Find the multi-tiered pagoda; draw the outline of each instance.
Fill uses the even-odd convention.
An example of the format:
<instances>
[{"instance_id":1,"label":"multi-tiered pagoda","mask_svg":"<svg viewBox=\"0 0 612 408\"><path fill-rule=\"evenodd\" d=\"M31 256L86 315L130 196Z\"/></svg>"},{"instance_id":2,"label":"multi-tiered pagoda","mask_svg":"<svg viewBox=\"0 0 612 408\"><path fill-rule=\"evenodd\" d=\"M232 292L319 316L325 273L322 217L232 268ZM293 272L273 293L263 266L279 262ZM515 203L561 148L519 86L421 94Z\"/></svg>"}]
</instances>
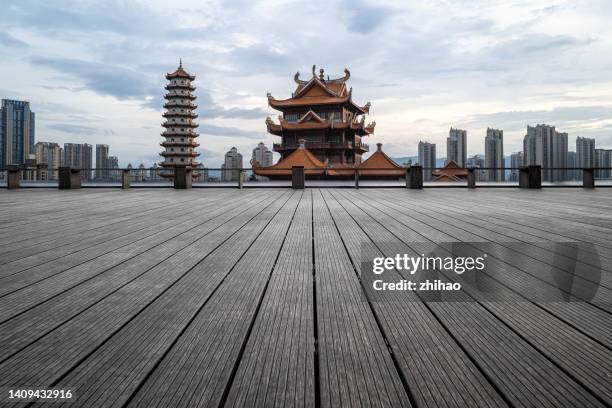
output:
<instances>
[{"instance_id":1,"label":"multi-tiered pagoda","mask_svg":"<svg viewBox=\"0 0 612 408\"><path fill-rule=\"evenodd\" d=\"M165 96L166 102L164 106L166 110L162 116L167 120L161 125L166 129L161 134L166 140L159 144L166 149L159 154L165 158L159 165L166 169L173 169L177 167L185 167L189 166L193 168L193 178L198 175L195 169L199 163L194 160L199 154L194 149L200 145L195 140L198 136L194 129L199 126L195 121L198 115L193 112L198 107L192 102L197 98L192 93L195 89L191 82L196 78L184 70L181 61L176 71L166 74L166 78L169 82L165 87L168 92ZM160 175L167 178L172 178L174 173L170 171L160 173Z\"/></svg>"},{"instance_id":2,"label":"multi-tiered pagoda","mask_svg":"<svg viewBox=\"0 0 612 408\"><path fill-rule=\"evenodd\" d=\"M350 77L350 73L346 68L344 77L334 79L326 78L321 68L317 77L315 66L313 66L311 79L307 81L301 80L297 72L294 77L297 87L291 98L278 101L268 93L268 102L271 107L281 112L278 124L268 117L266 121L268 132L280 137L282 142L274 144L273 150L281 154L281 162L299 147L301 139L305 141L305 146L318 160L331 166L354 166L361 163L362 154L369 150L367 144L362 142L362 138L374 133L375 122L365 124L365 116L369 113L370 103L361 106L352 101L352 89L347 88L346 82Z\"/></svg>"}]
</instances>

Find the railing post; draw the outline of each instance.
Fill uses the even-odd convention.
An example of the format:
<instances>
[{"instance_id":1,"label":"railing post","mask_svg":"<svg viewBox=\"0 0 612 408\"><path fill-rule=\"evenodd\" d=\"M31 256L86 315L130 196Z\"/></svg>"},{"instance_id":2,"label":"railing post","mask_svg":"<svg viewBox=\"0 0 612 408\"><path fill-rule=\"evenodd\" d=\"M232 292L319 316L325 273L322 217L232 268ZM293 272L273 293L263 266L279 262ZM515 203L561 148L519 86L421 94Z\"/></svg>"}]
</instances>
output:
<instances>
[{"instance_id":1,"label":"railing post","mask_svg":"<svg viewBox=\"0 0 612 408\"><path fill-rule=\"evenodd\" d=\"M128 169L123 169L122 172L122 189L129 189L130 187L130 170Z\"/></svg>"},{"instance_id":2,"label":"railing post","mask_svg":"<svg viewBox=\"0 0 612 408\"><path fill-rule=\"evenodd\" d=\"M20 188L19 167L15 166L10 166L12 167L7 168L7 189L16 189Z\"/></svg>"},{"instance_id":3,"label":"railing post","mask_svg":"<svg viewBox=\"0 0 612 408\"><path fill-rule=\"evenodd\" d=\"M532 189L541 189L542 174L541 165L529 165L520 167L519 174L519 185L521 188Z\"/></svg>"},{"instance_id":4,"label":"railing post","mask_svg":"<svg viewBox=\"0 0 612 408\"><path fill-rule=\"evenodd\" d=\"M473 168L468 168L467 171L468 171L467 178L467 185L468 189L475 189L476 187L476 176L475 169Z\"/></svg>"},{"instance_id":5,"label":"railing post","mask_svg":"<svg viewBox=\"0 0 612 408\"><path fill-rule=\"evenodd\" d=\"M408 176L409 180L408 188L413 189L423 189L423 169L421 165L414 165L409 168Z\"/></svg>"},{"instance_id":6,"label":"railing post","mask_svg":"<svg viewBox=\"0 0 612 408\"><path fill-rule=\"evenodd\" d=\"M304 189L305 187L305 174L304 167L302 166L293 166L292 169L292 189Z\"/></svg>"},{"instance_id":7,"label":"railing post","mask_svg":"<svg viewBox=\"0 0 612 408\"><path fill-rule=\"evenodd\" d=\"M192 168L189 166L184 166L180 167L174 167L174 189L190 189L192 186Z\"/></svg>"},{"instance_id":8,"label":"railing post","mask_svg":"<svg viewBox=\"0 0 612 408\"><path fill-rule=\"evenodd\" d=\"M595 172L593 168L584 168L583 171L583 187L592 189L595 188Z\"/></svg>"},{"instance_id":9,"label":"railing post","mask_svg":"<svg viewBox=\"0 0 612 408\"><path fill-rule=\"evenodd\" d=\"M355 188L358 189L359 189L359 169L355 169L354 174Z\"/></svg>"},{"instance_id":10,"label":"railing post","mask_svg":"<svg viewBox=\"0 0 612 408\"><path fill-rule=\"evenodd\" d=\"M239 172L238 183L238 187L239 189L243 189L244 180L245 172L242 168Z\"/></svg>"},{"instance_id":11,"label":"railing post","mask_svg":"<svg viewBox=\"0 0 612 408\"><path fill-rule=\"evenodd\" d=\"M77 189L81 188L81 170L69 167L60 167L58 172L59 174L59 178L58 185L59 189Z\"/></svg>"},{"instance_id":12,"label":"railing post","mask_svg":"<svg viewBox=\"0 0 612 408\"><path fill-rule=\"evenodd\" d=\"M528 167L526 166L521 166L519 169L519 187L522 188L527 188L528 184L529 176Z\"/></svg>"}]
</instances>

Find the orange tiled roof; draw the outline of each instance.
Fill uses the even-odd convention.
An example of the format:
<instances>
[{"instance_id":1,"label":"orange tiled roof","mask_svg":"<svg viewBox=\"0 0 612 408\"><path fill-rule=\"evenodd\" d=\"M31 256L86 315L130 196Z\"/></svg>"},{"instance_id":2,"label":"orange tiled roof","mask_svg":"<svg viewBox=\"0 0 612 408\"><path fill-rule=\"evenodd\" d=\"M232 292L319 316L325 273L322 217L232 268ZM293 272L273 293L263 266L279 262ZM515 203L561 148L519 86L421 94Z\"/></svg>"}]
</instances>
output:
<instances>
[{"instance_id":1,"label":"orange tiled roof","mask_svg":"<svg viewBox=\"0 0 612 408\"><path fill-rule=\"evenodd\" d=\"M289 122L281 119L279 124L274 123L270 117L265 120L269 133L279 133L285 130L320 130L329 128L338 129L345 129L350 127L355 130L362 130L365 135L373 134L377 122L373 122L367 125L363 121L359 122L348 122L332 120L313 121L295 122Z\"/></svg>"},{"instance_id":2,"label":"orange tiled roof","mask_svg":"<svg viewBox=\"0 0 612 408\"><path fill-rule=\"evenodd\" d=\"M282 175L291 176L293 166L304 166L306 175L320 175L324 173L326 164L322 162L314 155L310 151L304 147L304 141L300 140L300 147L274 165L269 167L261 167L255 159L251 161L254 173L261 176L275 176Z\"/></svg>"},{"instance_id":3,"label":"orange tiled roof","mask_svg":"<svg viewBox=\"0 0 612 408\"><path fill-rule=\"evenodd\" d=\"M195 80L195 76L191 75L184 70L182 66L182 61L181 59L179 66L174 72L166 74L166 78L168 79L177 78L175 77L187 78L191 80Z\"/></svg>"},{"instance_id":4,"label":"orange tiled roof","mask_svg":"<svg viewBox=\"0 0 612 408\"><path fill-rule=\"evenodd\" d=\"M328 168L326 173L325 167L331 167L317 159L309 150L305 148L305 142L301 139L299 148L273 166L267 167L261 167L255 159L251 161L254 173L261 176L291 176L293 166L304 166L306 175L321 175L326 174L329 176L353 176L357 168L361 176L401 177L405 175L405 169L394 161L382 151L382 146L379 142L377 151L366 160L357 166L353 166L344 164L337 164L332 168Z\"/></svg>"},{"instance_id":5,"label":"orange tiled roof","mask_svg":"<svg viewBox=\"0 0 612 408\"><path fill-rule=\"evenodd\" d=\"M323 69L318 77L315 72L315 66L313 66L313 77L308 81L299 80L299 72L295 74L294 79L298 85L291 98L280 100L274 98L268 93L269 105L276 109L280 109L288 107L315 105L323 105L349 103L362 113L369 113L369 103L362 107L351 101L352 90L346 88L346 82L350 77L350 72L346 68L344 77L335 79L325 79L323 75Z\"/></svg>"},{"instance_id":6,"label":"orange tiled roof","mask_svg":"<svg viewBox=\"0 0 612 408\"><path fill-rule=\"evenodd\" d=\"M406 170L389 157L387 154L382 151L382 144L377 142L377 150L366 160L359 165L360 175L369 176L374 176L378 175L383 176L401 176L405 175Z\"/></svg>"},{"instance_id":7,"label":"orange tiled roof","mask_svg":"<svg viewBox=\"0 0 612 408\"><path fill-rule=\"evenodd\" d=\"M456 162L451 160L441 169L432 171L432 175L435 177L433 181L460 181L467 178L468 173L467 169L460 167Z\"/></svg>"}]
</instances>

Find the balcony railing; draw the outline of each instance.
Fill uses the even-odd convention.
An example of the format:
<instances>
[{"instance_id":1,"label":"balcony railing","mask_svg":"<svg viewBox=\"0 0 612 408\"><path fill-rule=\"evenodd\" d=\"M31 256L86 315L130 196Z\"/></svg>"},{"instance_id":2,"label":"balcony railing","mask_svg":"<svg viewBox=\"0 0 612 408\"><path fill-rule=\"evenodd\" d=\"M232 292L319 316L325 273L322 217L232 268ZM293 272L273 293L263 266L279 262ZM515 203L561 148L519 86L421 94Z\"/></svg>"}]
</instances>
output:
<instances>
[{"instance_id":1,"label":"balcony railing","mask_svg":"<svg viewBox=\"0 0 612 408\"><path fill-rule=\"evenodd\" d=\"M292 187L292 178L297 170L303 172L304 187L356 187L463 188L485 188L522 187L526 188L571 187L597 188L602 187L612 187L612 168L542 168L538 166L526 166L518 168L472 168L458 169L436 168L423 168L419 165L397 169L355 168L350 167L304 168L275 168L275 173L268 177L257 175L252 168L234 169L212 168L192 168L193 187ZM172 187L175 173L174 168L138 168L70 169L71 179L78 180L78 187ZM44 167L30 168L12 168L0 169L0 186L11 188L46 187L60 187L62 174L61 169ZM564 175L561 180L559 174Z\"/></svg>"}]
</instances>

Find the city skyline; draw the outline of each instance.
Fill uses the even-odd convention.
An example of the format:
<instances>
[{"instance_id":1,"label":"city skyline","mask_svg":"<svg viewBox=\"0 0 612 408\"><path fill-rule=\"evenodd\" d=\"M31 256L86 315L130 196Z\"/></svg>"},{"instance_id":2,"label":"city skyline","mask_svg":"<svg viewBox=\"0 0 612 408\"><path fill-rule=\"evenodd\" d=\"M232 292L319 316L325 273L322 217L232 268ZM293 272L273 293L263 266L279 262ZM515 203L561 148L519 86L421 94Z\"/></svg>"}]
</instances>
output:
<instances>
[{"instance_id":1,"label":"city skyline","mask_svg":"<svg viewBox=\"0 0 612 408\"><path fill-rule=\"evenodd\" d=\"M3 58L0 97L30 101L38 116L38 140L113 145L122 161L152 164L157 160L159 117L163 110L163 74L174 69L179 58L198 79L196 93L200 105L201 158L208 167L221 164L224 153L233 146L248 152L259 140L270 146L273 139L265 133L264 117L275 114L266 104L266 90L279 97L289 97L284 79L298 70L306 74L313 63L326 67L330 75L340 75L346 66L351 70L358 100L372 100L371 119L378 122L377 134L367 143L383 142L390 155L417 155L418 140L428 140L442 147L450 125L467 130L469 135L483 135L488 126L504 130L506 152L519 151L526 124L553 123L573 136L596 137L600 146L612 147L612 94L608 72L612 56L603 51L610 48L610 29L607 23L612 6L602 1L589 1L576 5L568 1L489 4L475 1L468 9L461 4L438 2L418 6L393 3L354 2L350 10L341 5L326 4L326 14L315 1L280 6L266 2L209 4L181 3L181 11L166 7L163 2L109 7L97 3L58 5L27 1L5 7L1 19L0 54ZM307 22L297 31L290 22L297 7ZM468 142L468 155L483 153L482 145ZM329 47L311 47L325 41Z\"/></svg>"}]
</instances>

